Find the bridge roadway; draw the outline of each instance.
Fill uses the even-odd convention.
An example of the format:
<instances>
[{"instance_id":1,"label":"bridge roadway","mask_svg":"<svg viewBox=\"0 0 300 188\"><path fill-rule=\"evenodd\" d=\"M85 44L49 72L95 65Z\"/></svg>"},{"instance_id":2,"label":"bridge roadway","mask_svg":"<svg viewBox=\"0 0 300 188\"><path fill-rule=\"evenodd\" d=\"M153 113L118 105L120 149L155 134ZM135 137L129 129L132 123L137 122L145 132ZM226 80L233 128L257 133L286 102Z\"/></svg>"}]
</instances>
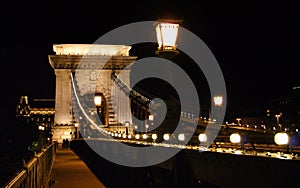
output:
<instances>
[{"instance_id":1,"label":"bridge roadway","mask_svg":"<svg viewBox=\"0 0 300 188\"><path fill-rule=\"evenodd\" d=\"M50 188L81 188L85 187L90 188L105 188L104 184L98 179L82 160L70 149L69 148L65 149L60 148L57 151L56 157L51 174L50 184Z\"/></svg>"},{"instance_id":2,"label":"bridge roadway","mask_svg":"<svg viewBox=\"0 0 300 188\"><path fill-rule=\"evenodd\" d=\"M276 187L289 186L293 185L297 179L297 175L296 171L300 169L300 157L294 153L279 152L280 148L275 151L261 150L244 150L238 149L239 145L231 145L227 143L220 144L219 148L202 148L197 146L147 142L142 139L138 140L101 138L101 139L74 140L72 143L75 153L84 158L86 163L90 166L97 177L101 177L105 176L105 181L112 187L120 187L119 182L111 181L112 177L120 177L120 180L124 186L130 182L131 187L136 184L145 186L151 184L155 187L201 187L202 184L206 184L210 187ZM166 149L179 148L183 149L178 154L165 162L149 167L135 168L125 167L109 162L96 154L87 146L86 142L103 149L114 148L115 155L123 153L122 148L116 148L115 141L125 143L134 146L150 146L161 147ZM134 182L140 177L144 182Z\"/></svg>"}]
</instances>

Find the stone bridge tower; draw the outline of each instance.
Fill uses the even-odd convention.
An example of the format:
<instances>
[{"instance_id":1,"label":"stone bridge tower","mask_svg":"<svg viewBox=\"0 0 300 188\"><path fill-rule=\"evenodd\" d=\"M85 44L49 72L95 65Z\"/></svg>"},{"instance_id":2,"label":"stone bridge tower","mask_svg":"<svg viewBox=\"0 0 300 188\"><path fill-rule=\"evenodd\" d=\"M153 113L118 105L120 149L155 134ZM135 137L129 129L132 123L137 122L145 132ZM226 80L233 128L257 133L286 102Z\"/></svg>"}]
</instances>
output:
<instances>
[{"instance_id":1,"label":"stone bridge tower","mask_svg":"<svg viewBox=\"0 0 300 188\"><path fill-rule=\"evenodd\" d=\"M129 51L132 46L118 45L106 45L84 44L60 44L56 45L53 45L54 55L50 55L48 56L50 64L54 70L56 77L55 113L53 131L53 140L60 142L67 137L71 141L75 136L76 130L73 117L72 96L72 81L71 74L78 73L84 76L76 77L76 81L80 97L90 94L101 93L107 102L105 104L105 116L107 120L104 126L108 126L115 123L124 123L124 121L132 121L127 114L116 114L111 99L113 81L111 75L114 71L117 75L120 71L124 71L121 79L128 84L130 80L130 71L127 66L134 62L137 58L134 56L129 56ZM126 106L131 104L122 104Z\"/></svg>"}]
</instances>

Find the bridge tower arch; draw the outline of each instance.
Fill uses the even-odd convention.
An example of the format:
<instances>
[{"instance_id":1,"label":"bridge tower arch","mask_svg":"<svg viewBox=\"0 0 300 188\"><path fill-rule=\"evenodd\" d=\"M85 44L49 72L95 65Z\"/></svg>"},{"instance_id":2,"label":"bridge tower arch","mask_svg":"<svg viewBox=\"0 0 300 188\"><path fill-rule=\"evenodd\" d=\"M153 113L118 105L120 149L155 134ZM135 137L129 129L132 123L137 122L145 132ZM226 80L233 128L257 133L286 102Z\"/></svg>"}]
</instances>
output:
<instances>
[{"instance_id":1,"label":"bridge tower arch","mask_svg":"<svg viewBox=\"0 0 300 188\"><path fill-rule=\"evenodd\" d=\"M78 95L83 96L89 93L93 93L97 92L103 94L107 102L106 109L107 122L105 126L109 126L111 124L117 123L114 112L110 112L111 108L111 89L113 84L112 73L118 74L119 72L124 71L121 79L130 84L130 70L128 65L132 64L136 60L137 56L130 56L129 51L132 46L118 45L82 44L54 44L53 47L54 55L48 55L49 62L54 71L56 77L55 100L55 111L53 131L53 140L60 142L65 139L71 140L75 138L75 132L76 130L74 122L72 100L73 100L72 85L72 74L80 72L81 76L75 78L78 89ZM118 118L119 123L124 123L124 118ZM125 121L133 121L128 119Z\"/></svg>"}]
</instances>

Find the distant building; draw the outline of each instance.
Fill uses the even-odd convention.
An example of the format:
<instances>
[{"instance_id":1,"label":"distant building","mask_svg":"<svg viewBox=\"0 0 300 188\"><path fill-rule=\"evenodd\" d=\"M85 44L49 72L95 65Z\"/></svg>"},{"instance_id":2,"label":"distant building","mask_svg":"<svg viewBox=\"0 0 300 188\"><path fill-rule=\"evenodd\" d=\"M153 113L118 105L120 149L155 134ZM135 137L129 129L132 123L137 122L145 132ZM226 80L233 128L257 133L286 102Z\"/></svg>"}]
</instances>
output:
<instances>
[{"instance_id":1,"label":"distant building","mask_svg":"<svg viewBox=\"0 0 300 188\"><path fill-rule=\"evenodd\" d=\"M290 93L285 97L274 99L267 101L265 112L266 121L271 122L275 125L279 122L282 128L295 129L300 128L300 86L297 86L293 87Z\"/></svg>"},{"instance_id":2,"label":"distant building","mask_svg":"<svg viewBox=\"0 0 300 188\"><path fill-rule=\"evenodd\" d=\"M19 104L17 104L16 110L16 114L17 124L28 124L33 126L37 128L37 130L39 126L43 126L46 129L50 130L53 125L54 121L55 108L54 107L55 103L55 99L33 99L29 100L28 96L22 96L21 95Z\"/></svg>"},{"instance_id":3,"label":"distant building","mask_svg":"<svg viewBox=\"0 0 300 188\"><path fill-rule=\"evenodd\" d=\"M21 96L20 99L19 103L16 107L16 118L18 123L27 124L29 123L30 113L31 108L30 107L28 100L28 96Z\"/></svg>"},{"instance_id":4,"label":"distant building","mask_svg":"<svg viewBox=\"0 0 300 188\"><path fill-rule=\"evenodd\" d=\"M31 103L30 118L30 122L38 127L39 125L43 126L47 129L51 129L54 123L55 105L55 100L53 99L32 99Z\"/></svg>"},{"instance_id":5,"label":"distant building","mask_svg":"<svg viewBox=\"0 0 300 188\"><path fill-rule=\"evenodd\" d=\"M255 108L251 108L247 109L244 113L236 118L240 118L240 123L245 126L249 125L249 127L257 126L258 127L264 127L267 129L273 129L277 131L281 130L284 131L291 131L300 130L300 85L292 88L291 92L286 96L284 97L272 99L267 100L262 106L264 106L264 110L262 111Z\"/></svg>"}]
</instances>

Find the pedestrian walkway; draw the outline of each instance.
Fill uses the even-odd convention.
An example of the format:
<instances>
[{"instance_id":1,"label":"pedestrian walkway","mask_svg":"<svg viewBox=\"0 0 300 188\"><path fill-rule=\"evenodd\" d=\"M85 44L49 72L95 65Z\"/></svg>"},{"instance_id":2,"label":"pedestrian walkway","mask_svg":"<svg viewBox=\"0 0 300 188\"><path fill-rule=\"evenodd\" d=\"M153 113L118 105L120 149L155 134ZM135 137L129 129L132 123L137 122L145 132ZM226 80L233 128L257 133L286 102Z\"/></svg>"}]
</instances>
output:
<instances>
[{"instance_id":1,"label":"pedestrian walkway","mask_svg":"<svg viewBox=\"0 0 300 188\"><path fill-rule=\"evenodd\" d=\"M56 157L53 168L51 173L51 177L52 181L54 181L50 187L53 188L105 188L105 187L97 178L93 173L81 159L70 149L58 149L57 152Z\"/></svg>"}]
</instances>

